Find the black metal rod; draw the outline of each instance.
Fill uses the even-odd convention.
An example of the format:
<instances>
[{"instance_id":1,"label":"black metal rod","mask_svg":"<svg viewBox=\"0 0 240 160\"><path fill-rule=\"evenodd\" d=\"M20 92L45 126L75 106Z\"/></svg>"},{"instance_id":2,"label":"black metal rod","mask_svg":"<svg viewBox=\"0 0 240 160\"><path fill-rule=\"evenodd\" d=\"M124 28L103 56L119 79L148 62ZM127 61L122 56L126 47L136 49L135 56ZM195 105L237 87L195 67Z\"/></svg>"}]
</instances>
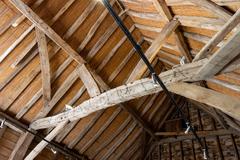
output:
<instances>
[{"instance_id":1,"label":"black metal rod","mask_svg":"<svg viewBox=\"0 0 240 160\"><path fill-rule=\"evenodd\" d=\"M138 54L147 66L154 79L162 88L165 93L170 99L171 101L178 110L183 119L184 119L185 123L190 125L190 130L191 130L198 141L202 148L204 148L204 146L200 139L197 135L190 123L190 122L185 116L170 92L169 92L167 88L160 78L156 73L154 69L149 61L145 55L140 45L138 45L138 44L133 37L126 26L125 26L123 22L117 14L116 14L108 0L102 0L103 3L108 10L110 14L121 29L125 34L135 49Z\"/></svg>"}]
</instances>

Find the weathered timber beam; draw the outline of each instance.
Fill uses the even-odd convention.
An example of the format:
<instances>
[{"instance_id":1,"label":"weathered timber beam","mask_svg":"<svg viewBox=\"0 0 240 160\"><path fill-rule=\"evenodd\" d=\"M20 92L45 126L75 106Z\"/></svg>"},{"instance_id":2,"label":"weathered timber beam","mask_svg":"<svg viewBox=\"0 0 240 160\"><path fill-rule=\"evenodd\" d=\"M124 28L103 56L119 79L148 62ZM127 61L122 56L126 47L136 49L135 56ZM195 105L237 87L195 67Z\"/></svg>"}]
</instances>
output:
<instances>
[{"instance_id":1,"label":"weathered timber beam","mask_svg":"<svg viewBox=\"0 0 240 160\"><path fill-rule=\"evenodd\" d=\"M132 83L115 88L108 91L100 95L90 99L82 103L82 104L70 111L64 112L52 117L46 118L41 119L37 120L29 126L34 129L38 129L47 128L55 126L60 122L68 120L73 121L86 116L93 112L124 102L128 101L135 98L159 92L161 90L160 86L153 83L151 79L146 78L146 79L139 80ZM168 85L175 82L182 81L193 81L192 77L195 76L195 72L205 63L205 59L201 61L184 65L178 68L168 71L161 73L160 76L164 83Z\"/></svg>"},{"instance_id":2,"label":"weathered timber beam","mask_svg":"<svg viewBox=\"0 0 240 160\"><path fill-rule=\"evenodd\" d=\"M240 104L240 100L234 97L229 96L212 90L195 85L186 83L176 83L169 86L168 89L172 92L182 96L193 100L198 102L203 103L220 110L234 118L238 120L240 120L240 107L239 109Z\"/></svg>"},{"instance_id":3,"label":"weathered timber beam","mask_svg":"<svg viewBox=\"0 0 240 160\"><path fill-rule=\"evenodd\" d=\"M168 8L168 7L165 0L153 0L153 3L158 12L165 20L166 21L172 20L173 17L169 9Z\"/></svg>"},{"instance_id":4,"label":"weathered timber beam","mask_svg":"<svg viewBox=\"0 0 240 160\"><path fill-rule=\"evenodd\" d=\"M35 158L48 144L48 142L47 142L43 140L44 141L42 141L27 155L24 160L31 160ZM57 125L45 138L45 140L50 141L54 139L56 135L62 131L64 126L68 123L67 122L68 121L63 122Z\"/></svg>"},{"instance_id":5,"label":"weathered timber beam","mask_svg":"<svg viewBox=\"0 0 240 160\"><path fill-rule=\"evenodd\" d=\"M119 105L123 110L127 111L134 120L148 133L149 133L149 135L155 139L156 139L156 136L155 136L153 131L145 121L130 107L128 107L123 104L119 104ZM98 76L93 70L93 74L100 87L104 90L110 90L111 88L102 80L100 76Z\"/></svg>"},{"instance_id":6,"label":"weathered timber beam","mask_svg":"<svg viewBox=\"0 0 240 160\"><path fill-rule=\"evenodd\" d=\"M226 35L230 33L240 22L240 8L227 22L222 28L219 32L217 32L207 44L203 47L199 53L195 56L194 61L196 61L203 58L206 58L207 55L210 54L217 45L217 44L223 40Z\"/></svg>"},{"instance_id":7,"label":"weathered timber beam","mask_svg":"<svg viewBox=\"0 0 240 160\"><path fill-rule=\"evenodd\" d=\"M168 6L176 6L191 5L191 6L194 5L196 6L196 4L189 2L191 1L183 0L167 0L166 2ZM134 1L136 0L120 0L127 5L129 4L134 5L142 5L147 6L152 5L152 2L153 0L136 1ZM212 0L212 1L221 6L238 5L240 4L239 0L224 0L226 1L220 0Z\"/></svg>"},{"instance_id":8,"label":"weathered timber beam","mask_svg":"<svg viewBox=\"0 0 240 160\"><path fill-rule=\"evenodd\" d=\"M224 21L228 21L231 18L232 14L220 6L210 0L187 0L209 11L214 14L221 19L226 20Z\"/></svg>"},{"instance_id":9,"label":"weathered timber beam","mask_svg":"<svg viewBox=\"0 0 240 160\"><path fill-rule=\"evenodd\" d=\"M2 90L18 73L22 71L25 66L38 54L38 51L35 47L33 51L32 50L30 56L25 59L24 60L22 63L18 64L17 68L14 71L9 77L0 84L0 90ZM0 62L18 46L21 42L33 29L35 27L33 23L29 28L22 33L20 37L18 37L16 41L13 43L11 45L0 57ZM61 16L64 12L62 11L66 11L68 6L66 6L64 5L50 21L50 26L56 22ZM31 46L29 47L29 45L36 45L32 43L30 43L27 48L33 48L35 46ZM25 55L28 53L20 53ZM50 57L52 56L51 54ZM39 70L40 72L40 69Z\"/></svg>"},{"instance_id":10,"label":"weathered timber beam","mask_svg":"<svg viewBox=\"0 0 240 160\"><path fill-rule=\"evenodd\" d=\"M87 66L83 65L79 65L78 67L77 65L77 72L80 78L83 82L86 87L87 90L91 98L92 97L99 95L101 92L97 84L92 75L89 71L89 68Z\"/></svg>"},{"instance_id":11,"label":"weathered timber beam","mask_svg":"<svg viewBox=\"0 0 240 160\"><path fill-rule=\"evenodd\" d=\"M84 133L85 134L80 134L67 146L70 148L76 145L92 126L93 126L94 122L98 120L101 116L103 112L104 111L101 111L89 122L87 126L82 133ZM56 139L59 142L71 131L78 122L78 120L75 121L70 123L65 127L64 131L59 134ZM96 52L102 47L99 47L98 44L101 46L102 46L102 42L104 44L103 42L106 42L106 38L107 39L112 35L110 34L104 34L96 44L98 47L94 47L88 52L91 53L93 49L95 53ZM73 99L77 100L85 90L85 88L84 85L81 90L84 90L82 93L81 91L79 95L78 93ZM114 25L112 25L106 33L109 33L110 29L112 34L114 29L115 31L115 22ZM110 76L111 77L114 79L117 74L118 73L113 72ZM73 101L72 100L67 104L72 105L73 105ZM127 63L128 61L123 60L123 63ZM109 82L113 81L111 80L107 81ZM101 44L98 43L99 42L101 42ZM130 54L129 52L128 56ZM102 38L103 37L105 38Z\"/></svg>"},{"instance_id":12,"label":"weathered timber beam","mask_svg":"<svg viewBox=\"0 0 240 160\"><path fill-rule=\"evenodd\" d=\"M33 24L43 32L59 46L70 56L79 63L80 66L81 65L85 63L85 61L75 50L71 48L71 46L66 43L53 29L49 26L35 13L26 5L20 0L11 0L11 1L19 11L23 13ZM87 73L88 71L85 66L83 67L81 67L79 66L80 74L83 73ZM87 86L89 85L89 83L85 83L87 89L89 89L89 92L92 92L91 86ZM90 78L91 82L94 82L94 79L90 76L87 77ZM84 79L84 75L81 75L83 76L79 76ZM88 82L83 79L83 82ZM90 75L90 74L91 73L87 74Z\"/></svg>"},{"instance_id":13,"label":"weathered timber beam","mask_svg":"<svg viewBox=\"0 0 240 160\"><path fill-rule=\"evenodd\" d=\"M51 86L50 63L50 59L48 54L48 50L46 37L44 33L40 30L37 28L35 28L36 32L36 36L38 43L39 52L40 58L41 69L42 83L42 90L43 94L44 106L47 106L51 99Z\"/></svg>"},{"instance_id":14,"label":"weathered timber beam","mask_svg":"<svg viewBox=\"0 0 240 160\"><path fill-rule=\"evenodd\" d=\"M26 17L23 15L22 15L17 19L16 19L14 23L12 25L13 27L17 27L20 23L24 21ZM36 0L32 6L30 7L33 9L35 9L41 5L44 1L45 0Z\"/></svg>"},{"instance_id":15,"label":"weathered timber beam","mask_svg":"<svg viewBox=\"0 0 240 160\"><path fill-rule=\"evenodd\" d=\"M167 39L179 25L180 24L179 21L175 20L172 20L172 21L165 25L161 32L160 32L158 36L154 41L146 52L145 54L149 61L152 62L158 53L164 43ZM142 74L147 70L147 67L144 62L140 60L139 62L132 72L127 81L127 83L131 82L137 79L141 78Z\"/></svg>"},{"instance_id":16,"label":"weathered timber beam","mask_svg":"<svg viewBox=\"0 0 240 160\"><path fill-rule=\"evenodd\" d=\"M23 14L37 27L41 30L52 40L58 45L67 53L76 61L80 64L86 63L85 62L80 55L67 44L55 31L40 18L37 14L33 12L31 8L26 5L20 0L11 0L10 2Z\"/></svg>"},{"instance_id":17,"label":"weathered timber beam","mask_svg":"<svg viewBox=\"0 0 240 160\"><path fill-rule=\"evenodd\" d=\"M189 50L184 40L183 34L182 34L178 28L176 28L175 32L174 30L174 34L176 41L176 43L179 49L183 56L185 56L187 61L190 62L192 61L192 55L191 55ZM171 21L173 18L173 16L170 11L165 0L153 0L153 3L159 13L162 17L164 17L167 22Z\"/></svg>"},{"instance_id":18,"label":"weathered timber beam","mask_svg":"<svg viewBox=\"0 0 240 160\"><path fill-rule=\"evenodd\" d=\"M233 71L237 69L240 69L240 55L237 59L237 57L227 66L220 72L220 74L223 73L228 73Z\"/></svg>"},{"instance_id":19,"label":"weathered timber beam","mask_svg":"<svg viewBox=\"0 0 240 160\"><path fill-rule=\"evenodd\" d=\"M239 55L240 45L239 46L240 36L240 27L227 41L214 55L210 57L209 61L200 69L197 75L198 75L199 79L205 79L210 78L217 74L218 73L230 62L238 55Z\"/></svg>"}]
</instances>

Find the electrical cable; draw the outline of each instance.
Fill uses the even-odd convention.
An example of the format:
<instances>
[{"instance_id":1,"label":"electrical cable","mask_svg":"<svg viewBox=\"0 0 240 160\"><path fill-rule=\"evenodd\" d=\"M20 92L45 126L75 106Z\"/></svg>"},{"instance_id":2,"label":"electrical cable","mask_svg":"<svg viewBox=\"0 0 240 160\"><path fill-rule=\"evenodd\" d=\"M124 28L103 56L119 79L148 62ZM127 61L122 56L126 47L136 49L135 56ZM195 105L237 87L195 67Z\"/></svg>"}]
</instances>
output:
<instances>
[{"instance_id":1,"label":"electrical cable","mask_svg":"<svg viewBox=\"0 0 240 160\"><path fill-rule=\"evenodd\" d=\"M116 14L108 0L102 0L103 3L108 10L110 14L121 29L125 34L135 49L138 54L147 66L155 82L157 82L162 88L167 96L169 97L171 101L178 110L181 116L185 122L189 129L193 134L199 143L203 151L204 156L206 153L205 151L206 149L198 136L191 125L190 121L186 118L181 109L178 105L177 103L170 92L169 92L167 88L160 78L156 73L154 69L149 61L145 55L141 47L136 41L133 37L130 32L124 24L123 22L117 14Z\"/></svg>"}]
</instances>

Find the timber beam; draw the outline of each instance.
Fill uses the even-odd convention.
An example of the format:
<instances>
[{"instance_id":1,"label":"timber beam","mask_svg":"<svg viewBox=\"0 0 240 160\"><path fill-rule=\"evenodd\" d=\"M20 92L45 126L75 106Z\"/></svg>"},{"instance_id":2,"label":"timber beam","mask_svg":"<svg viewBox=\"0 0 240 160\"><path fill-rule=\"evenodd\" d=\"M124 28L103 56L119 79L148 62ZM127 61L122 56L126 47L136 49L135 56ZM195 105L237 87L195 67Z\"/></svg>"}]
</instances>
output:
<instances>
[{"instance_id":1,"label":"timber beam","mask_svg":"<svg viewBox=\"0 0 240 160\"><path fill-rule=\"evenodd\" d=\"M66 120L73 121L86 116L96 111L107 108L111 106L131 100L140 97L151 94L156 93L162 90L160 86L153 83L152 79L147 78L145 79L139 80L132 83L115 88L108 91L90 99L84 102L77 107L70 111L64 112L52 117L45 118L37 120L30 125L31 128L36 129L40 129L52 127L56 126L59 123ZM204 60L193 63L184 65L178 68L168 71L161 73L160 77L166 85L170 85L172 83L180 81L193 81L192 77L195 76L196 71L206 62Z\"/></svg>"},{"instance_id":2,"label":"timber beam","mask_svg":"<svg viewBox=\"0 0 240 160\"><path fill-rule=\"evenodd\" d=\"M186 60L189 62L193 61L192 60L192 56L185 42L183 34L182 34L178 28L174 31L174 35L175 37L176 43L179 49L183 56L185 56ZM173 16L169 9L165 0L153 0L153 3L159 14L160 15L163 17L166 22L170 22L173 18Z\"/></svg>"},{"instance_id":3,"label":"timber beam","mask_svg":"<svg viewBox=\"0 0 240 160\"><path fill-rule=\"evenodd\" d=\"M146 52L145 54L149 61L152 62L160 50L163 45L173 32L180 24L178 20L173 20L166 24L157 37L153 42ZM141 59L139 62L132 72L127 81L127 83L131 82L137 79L140 79L144 73L147 69L147 67L143 61Z\"/></svg>"},{"instance_id":4,"label":"timber beam","mask_svg":"<svg viewBox=\"0 0 240 160\"><path fill-rule=\"evenodd\" d=\"M197 73L199 79L206 79L210 78L214 76L218 73L230 62L236 57L239 55L240 45L239 46L240 36L240 28L237 29L237 30L227 41L214 55L210 57L209 61L199 70L198 75Z\"/></svg>"},{"instance_id":5,"label":"timber beam","mask_svg":"<svg viewBox=\"0 0 240 160\"><path fill-rule=\"evenodd\" d=\"M195 57L193 61L195 61L199 60L203 58L206 58L214 49L224 38L225 37L240 23L240 8L227 22L222 28L219 32L216 33L213 37L200 51Z\"/></svg>"},{"instance_id":6,"label":"timber beam","mask_svg":"<svg viewBox=\"0 0 240 160\"><path fill-rule=\"evenodd\" d=\"M225 95L221 93L202 87L193 84L183 83L176 83L169 86L168 89L172 92L179 95L198 102L203 103L210 106L220 110L225 113L238 120L240 120L240 100L236 98L231 96Z\"/></svg>"},{"instance_id":7,"label":"timber beam","mask_svg":"<svg viewBox=\"0 0 240 160\"><path fill-rule=\"evenodd\" d=\"M224 21L228 21L231 18L232 14L220 6L210 0L187 0L189 1L196 5L201 7L209 11L214 14L221 19L226 20Z\"/></svg>"}]
</instances>

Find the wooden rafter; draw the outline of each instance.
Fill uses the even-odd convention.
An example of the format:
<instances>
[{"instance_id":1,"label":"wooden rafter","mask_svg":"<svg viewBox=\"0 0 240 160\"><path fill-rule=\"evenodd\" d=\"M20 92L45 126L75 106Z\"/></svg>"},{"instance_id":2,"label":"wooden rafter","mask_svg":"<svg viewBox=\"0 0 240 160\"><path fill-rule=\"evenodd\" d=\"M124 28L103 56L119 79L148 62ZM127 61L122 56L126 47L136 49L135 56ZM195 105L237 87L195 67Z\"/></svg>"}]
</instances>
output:
<instances>
[{"instance_id":1,"label":"wooden rafter","mask_svg":"<svg viewBox=\"0 0 240 160\"><path fill-rule=\"evenodd\" d=\"M240 47L239 43L240 39L240 29L238 29L227 41L214 55L210 57L209 61L199 70L198 75L199 79L204 79L211 78L221 71L221 70L239 54Z\"/></svg>"},{"instance_id":2,"label":"wooden rafter","mask_svg":"<svg viewBox=\"0 0 240 160\"><path fill-rule=\"evenodd\" d=\"M41 115L40 113L38 117L44 117L44 115L45 115L49 112L52 107L48 107L46 110L41 112ZM79 68L82 66L79 66L78 69L79 71ZM83 82L84 80L84 78L82 78ZM87 82L89 81L84 81L86 82ZM80 73L82 72L77 72ZM53 37L53 39L54 39L54 38ZM86 70L85 69L85 71L86 71ZM83 72L84 72L84 71L83 70ZM85 77L85 79L86 79L86 78ZM85 85L86 85L86 84L85 83ZM90 88L89 87L89 89L90 89ZM53 106L53 105L52 104L52 106ZM153 134L153 133L152 132L152 134Z\"/></svg>"},{"instance_id":3,"label":"wooden rafter","mask_svg":"<svg viewBox=\"0 0 240 160\"><path fill-rule=\"evenodd\" d=\"M92 97L99 95L101 93L99 88L92 75L89 71L90 70L89 67L85 66L86 65L82 65L77 67L77 72L79 76L83 82L86 87L87 90L91 98Z\"/></svg>"},{"instance_id":4,"label":"wooden rafter","mask_svg":"<svg viewBox=\"0 0 240 160\"><path fill-rule=\"evenodd\" d=\"M170 91L177 94L182 96L196 101L202 103L206 104L220 110L229 115L239 120L240 118L239 109L240 101L236 98L226 95L223 94L209 89L201 87L196 85L184 83L175 83L177 84L170 85L169 88Z\"/></svg>"},{"instance_id":5,"label":"wooden rafter","mask_svg":"<svg viewBox=\"0 0 240 160\"><path fill-rule=\"evenodd\" d=\"M167 39L173 32L178 26L179 25L179 21L175 20L172 20L172 21L165 25L161 32L146 52L145 54L149 61L152 62L158 53L164 43ZM127 81L127 82L131 82L137 79L141 78L142 74L147 70L147 68L143 61L140 60L139 62L132 72Z\"/></svg>"},{"instance_id":6,"label":"wooden rafter","mask_svg":"<svg viewBox=\"0 0 240 160\"><path fill-rule=\"evenodd\" d=\"M220 18L226 21L227 21L231 18L232 14L220 6L210 0L187 0L201 7L206 9Z\"/></svg>"},{"instance_id":7,"label":"wooden rafter","mask_svg":"<svg viewBox=\"0 0 240 160\"><path fill-rule=\"evenodd\" d=\"M186 44L184 40L184 38L182 34L178 28L174 31L175 40L176 38L176 43L179 49L183 56L185 56L188 62L190 62L192 61L192 57ZM154 5L159 13L162 17L165 17L165 21L169 22L170 21L173 19L173 16L170 11L167 5L165 0L153 0Z\"/></svg>"},{"instance_id":8,"label":"wooden rafter","mask_svg":"<svg viewBox=\"0 0 240 160\"><path fill-rule=\"evenodd\" d=\"M205 57L210 54L220 41L221 42L227 35L228 34L240 23L240 8L228 21L219 32L215 34L211 40L203 47L199 53L195 56L194 61L196 61L203 58L207 58Z\"/></svg>"},{"instance_id":9,"label":"wooden rafter","mask_svg":"<svg viewBox=\"0 0 240 160\"><path fill-rule=\"evenodd\" d=\"M77 70L83 71L78 74L89 72L86 70L85 65L81 65L86 62L80 57L78 53L71 48L61 37L57 34L42 20L27 6L22 2L19 0L15 1L11 1L22 13L36 25L36 27L49 37L58 45L65 51L74 59L79 63L79 70ZM43 108L43 110L39 113L37 117L39 118L41 117L45 117L50 111L56 103L65 92L57 92L53 97L53 99L48 103L51 104L47 107ZM95 83L94 79L90 76L88 76L88 77L90 81L83 81L89 90L90 94L95 88L93 87L87 86ZM30 135L27 135L23 141L19 142L19 146L23 146L22 145L26 146L27 149L30 144L31 143L29 143L25 145L25 140L30 139L30 141L32 141L34 136ZM66 7L62 10L60 10L61 12L58 17L64 12L67 7ZM23 156L26 152L26 150L22 151L22 148L21 150L22 154L20 155ZM66 92L68 87L62 87ZM74 74L73 79L77 79L75 78L77 74ZM45 51L47 47L46 42L45 41ZM72 79L70 83L75 82ZM95 89L94 92L96 91L96 94L98 94L96 90ZM14 155L18 155L17 153L20 151L16 151L18 152ZM56 48L56 52L55 53L57 52L58 48ZM80 77L84 78L83 77L82 74ZM98 85L92 85L96 87ZM55 15L55 20L57 19ZM69 83L65 83L68 84L70 84ZM92 83L87 83L90 82Z\"/></svg>"},{"instance_id":10,"label":"wooden rafter","mask_svg":"<svg viewBox=\"0 0 240 160\"><path fill-rule=\"evenodd\" d=\"M205 29L217 31L221 30L222 26L225 24L223 20L219 19L208 18L206 17L188 16L177 15L173 17L179 20L182 26L193 27ZM133 11L128 11L128 14L131 16L143 19L152 20L152 21L161 22L163 21L162 17L157 13L144 13ZM197 18L197 22L196 20Z\"/></svg>"},{"instance_id":11,"label":"wooden rafter","mask_svg":"<svg viewBox=\"0 0 240 160\"><path fill-rule=\"evenodd\" d=\"M67 53L76 61L80 64L86 63L85 62L80 55L67 44L55 31L40 18L37 14L33 12L31 8L30 8L26 5L20 0L11 0L12 4L24 15L37 27L42 31L52 40L58 45Z\"/></svg>"},{"instance_id":12,"label":"wooden rafter","mask_svg":"<svg viewBox=\"0 0 240 160\"><path fill-rule=\"evenodd\" d=\"M35 28L36 32L36 36L38 43L39 52L40 58L41 69L42 83L42 90L43 94L44 106L47 106L51 99L51 83L50 64L49 60L50 61L49 57L48 52L47 42L45 34L40 30L37 28Z\"/></svg>"}]
</instances>

